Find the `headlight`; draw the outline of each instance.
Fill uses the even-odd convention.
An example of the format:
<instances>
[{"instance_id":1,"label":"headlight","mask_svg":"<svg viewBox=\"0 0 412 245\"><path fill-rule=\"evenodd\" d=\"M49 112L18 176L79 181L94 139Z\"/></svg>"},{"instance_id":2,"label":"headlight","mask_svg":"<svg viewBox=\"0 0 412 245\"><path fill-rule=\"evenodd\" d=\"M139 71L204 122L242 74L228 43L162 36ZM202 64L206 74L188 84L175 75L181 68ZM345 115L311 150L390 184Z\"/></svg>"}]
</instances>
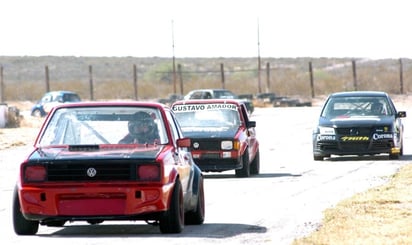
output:
<instances>
[{"instance_id":1,"label":"headlight","mask_svg":"<svg viewBox=\"0 0 412 245\"><path fill-rule=\"evenodd\" d=\"M232 141L222 141L221 144L221 149L224 150L229 150L233 149L233 145Z\"/></svg>"},{"instance_id":2,"label":"headlight","mask_svg":"<svg viewBox=\"0 0 412 245\"><path fill-rule=\"evenodd\" d=\"M318 127L319 129L319 133L322 134L331 135L335 135L335 131L334 128L330 127Z\"/></svg>"}]
</instances>

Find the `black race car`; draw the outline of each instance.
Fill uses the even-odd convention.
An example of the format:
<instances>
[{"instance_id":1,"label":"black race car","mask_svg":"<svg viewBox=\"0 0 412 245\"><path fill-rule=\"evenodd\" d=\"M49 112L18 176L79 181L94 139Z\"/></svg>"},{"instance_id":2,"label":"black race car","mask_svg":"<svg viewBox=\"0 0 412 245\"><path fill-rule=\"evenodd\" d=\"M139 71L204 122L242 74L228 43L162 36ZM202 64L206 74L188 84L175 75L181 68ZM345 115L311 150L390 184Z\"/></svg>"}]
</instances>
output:
<instances>
[{"instance_id":1,"label":"black race car","mask_svg":"<svg viewBox=\"0 0 412 245\"><path fill-rule=\"evenodd\" d=\"M328 97L321 111L318 124L314 130L312 135L313 139L313 156L314 160L321 160L332 155L365 155L388 154L390 159L398 159L403 153L403 134L404 128L401 118L406 117L406 111L397 111L393 102L387 93L378 91L355 91L353 92L340 92L332 94Z\"/></svg>"}]
</instances>

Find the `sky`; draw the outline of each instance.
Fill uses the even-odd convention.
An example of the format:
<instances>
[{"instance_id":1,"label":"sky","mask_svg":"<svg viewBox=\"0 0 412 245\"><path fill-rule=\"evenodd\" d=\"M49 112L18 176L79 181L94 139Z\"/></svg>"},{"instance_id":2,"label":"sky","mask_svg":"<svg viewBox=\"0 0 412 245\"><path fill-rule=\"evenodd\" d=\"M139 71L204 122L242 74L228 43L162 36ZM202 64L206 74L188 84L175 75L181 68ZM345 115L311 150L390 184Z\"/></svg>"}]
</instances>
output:
<instances>
[{"instance_id":1,"label":"sky","mask_svg":"<svg viewBox=\"0 0 412 245\"><path fill-rule=\"evenodd\" d=\"M0 56L49 56L148 57L255 57L259 56L279 58L290 57L341 57L381 59L386 58L412 58L412 1L407 0L233 0L0 0Z\"/></svg>"}]
</instances>

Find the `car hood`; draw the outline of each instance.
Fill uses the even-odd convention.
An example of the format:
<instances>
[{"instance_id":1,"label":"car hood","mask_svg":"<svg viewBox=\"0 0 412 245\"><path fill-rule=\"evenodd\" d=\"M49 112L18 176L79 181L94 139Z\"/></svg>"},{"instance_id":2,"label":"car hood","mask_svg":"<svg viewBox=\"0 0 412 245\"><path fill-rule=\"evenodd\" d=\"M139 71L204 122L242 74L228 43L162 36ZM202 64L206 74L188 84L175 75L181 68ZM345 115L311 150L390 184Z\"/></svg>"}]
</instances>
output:
<instances>
[{"instance_id":1,"label":"car hood","mask_svg":"<svg viewBox=\"0 0 412 245\"><path fill-rule=\"evenodd\" d=\"M117 146L113 147L105 146L96 146L91 146L59 147L47 147L39 148L35 149L31 155L29 160L34 161L57 160L95 159L142 159L147 160L152 159L156 159L165 146L158 145L154 146L142 147L127 147L121 148Z\"/></svg>"},{"instance_id":2,"label":"car hood","mask_svg":"<svg viewBox=\"0 0 412 245\"><path fill-rule=\"evenodd\" d=\"M223 127L183 127L182 129L185 136L185 137L194 138L234 138L239 129L238 127L233 128Z\"/></svg>"},{"instance_id":3,"label":"car hood","mask_svg":"<svg viewBox=\"0 0 412 245\"><path fill-rule=\"evenodd\" d=\"M334 118L329 118L321 117L319 120L319 126L325 126L332 127L330 126L341 127L351 127L355 126L357 127L368 126L368 127L376 125L392 125L395 120L393 116L386 116L382 117L372 116L360 116L356 117Z\"/></svg>"}]
</instances>

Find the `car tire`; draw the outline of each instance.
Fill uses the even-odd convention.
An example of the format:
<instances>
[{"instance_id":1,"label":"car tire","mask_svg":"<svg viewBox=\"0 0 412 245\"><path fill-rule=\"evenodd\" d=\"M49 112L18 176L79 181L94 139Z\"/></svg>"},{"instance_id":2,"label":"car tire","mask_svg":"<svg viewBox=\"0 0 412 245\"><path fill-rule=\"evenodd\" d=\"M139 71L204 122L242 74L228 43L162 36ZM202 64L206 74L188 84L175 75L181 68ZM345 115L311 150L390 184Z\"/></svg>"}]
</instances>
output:
<instances>
[{"instance_id":1,"label":"car tire","mask_svg":"<svg viewBox=\"0 0 412 245\"><path fill-rule=\"evenodd\" d=\"M391 160L395 160L399 159L399 155L401 154L389 154L389 159Z\"/></svg>"},{"instance_id":2,"label":"car tire","mask_svg":"<svg viewBox=\"0 0 412 245\"><path fill-rule=\"evenodd\" d=\"M198 181L198 185L196 199L196 209L192 211L187 212L185 215L185 224L192 225L198 225L203 224L205 216L205 208L204 187L204 181L202 176L199 176Z\"/></svg>"},{"instance_id":3,"label":"car tire","mask_svg":"<svg viewBox=\"0 0 412 245\"><path fill-rule=\"evenodd\" d=\"M21 208L18 195L16 190L14 191L13 200L13 224L14 230L17 235L34 235L37 233L39 226L39 222L37 221L32 221L25 219L21 211Z\"/></svg>"},{"instance_id":4,"label":"car tire","mask_svg":"<svg viewBox=\"0 0 412 245\"><path fill-rule=\"evenodd\" d=\"M50 221L45 223L46 226L51 227L63 227L66 222L67 221L56 220L58 221Z\"/></svg>"},{"instance_id":5,"label":"car tire","mask_svg":"<svg viewBox=\"0 0 412 245\"><path fill-rule=\"evenodd\" d=\"M324 156L320 155L313 155L313 159L316 161L323 161L324 160Z\"/></svg>"},{"instance_id":6,"label":"car tire","mask_svg":"<svg viewBox=\"0 0 412 245\"><path fill-rule=\"evenodd\" d=\"M260 157L259 148L256 153L255 157L251 164L250 169L251 167L250 172L252 174L259 174L260 170Z\"/></svg>"},{"instance_id":7,"label":"car tire","mask_svg":"<svg viewBox=\"0 0 412 245\"><path fill-rule=\"evenodd\" d=\"M41 111L38 109L36 109L31 112L31 116L36 117L42 117L43 116Z\"/></svg>"},{"instance_id":8,"label":"car tire","mask_svg":"<svg viewBox=\"0 0 412 245\"><path fill-rule=\"evenodd\" d=\"M403 154L403 138L401 141L401 146L399 155L402 156L403 156L404 152Z\"/></svg>"},{"instance_id":9,"label":"car tire","mask_svg":"<svg viewBox=\"0 0 412 245\"><path fill-rule=\"evenodd\" d=\"M87 220L87 224L88 223L91 225L95 225L103 223L105 221L102 219L98 219L96 220Z\"/></svg>"},{"instance_id":10,"label":"car tire","mask_svg":"<svg viewBox=\"0 0 412 245\"><path fill-rule=\"evenodd\" d=\"M159 225L161 233L179 233L183 230L184 226L184 208L183 193L180 181L177 179L175 183L169 205L169 209L163 214L159 221Z\"/></svg>"},{"instance_id":11,"label":"car tire","mask_svg":"<svg viewBox=\"0 0 412 245\"><path fill-rule=\"evenodd\" d=\"M236 169L235 172L236 177L249 177L250 175L250 169L249 158L248 149L245 149L245 151L242 157L241 158L242 164L242 168L240 169Z\"/></svg>"}]
</instances>

